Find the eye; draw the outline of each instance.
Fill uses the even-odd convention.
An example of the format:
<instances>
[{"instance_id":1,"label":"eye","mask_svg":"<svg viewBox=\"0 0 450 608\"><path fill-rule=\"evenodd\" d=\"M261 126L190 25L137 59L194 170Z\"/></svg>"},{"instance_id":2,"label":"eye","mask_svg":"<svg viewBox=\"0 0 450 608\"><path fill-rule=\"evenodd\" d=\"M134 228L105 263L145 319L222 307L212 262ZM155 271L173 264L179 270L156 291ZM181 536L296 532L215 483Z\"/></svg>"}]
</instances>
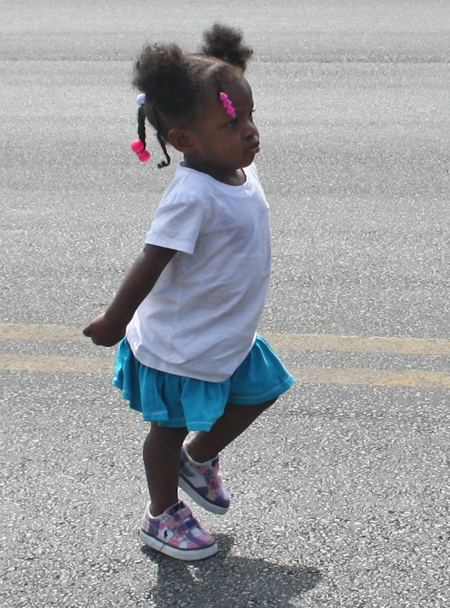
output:
<instances>
[{"instance_id":1,"label":"eye","mask_svg":"<svg viewBox=\"0 0 450 608\"><path fill-rule=\"evenodd\" d=\"M255 108L252 108L252 109L249 114L249 118L252 119L253 119L255 111L256 111Z\"/></svg>"}]
</instances>

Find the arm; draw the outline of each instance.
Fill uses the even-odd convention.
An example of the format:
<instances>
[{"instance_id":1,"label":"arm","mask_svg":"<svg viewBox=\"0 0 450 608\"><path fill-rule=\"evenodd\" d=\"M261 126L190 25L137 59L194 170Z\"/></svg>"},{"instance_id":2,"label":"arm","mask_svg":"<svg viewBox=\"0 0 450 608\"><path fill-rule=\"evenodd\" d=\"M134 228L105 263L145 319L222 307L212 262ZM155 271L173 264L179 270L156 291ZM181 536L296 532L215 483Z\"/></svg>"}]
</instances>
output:
<instances>
[{"instance_id":1,"label":"arm","mask_svg":"<svg viewBox=\"0 0 450 608\"><path fill-rule=\"evenodd\" d=\"M164 269L176 253L174 250L147 244L130 269L112 302L105 313L93 320L83 331L84 335L91 338L95 345L112 346L122 339L125 334L126 327L131 320L137 308L150 292Z\"/></svg>"}]
</instances>

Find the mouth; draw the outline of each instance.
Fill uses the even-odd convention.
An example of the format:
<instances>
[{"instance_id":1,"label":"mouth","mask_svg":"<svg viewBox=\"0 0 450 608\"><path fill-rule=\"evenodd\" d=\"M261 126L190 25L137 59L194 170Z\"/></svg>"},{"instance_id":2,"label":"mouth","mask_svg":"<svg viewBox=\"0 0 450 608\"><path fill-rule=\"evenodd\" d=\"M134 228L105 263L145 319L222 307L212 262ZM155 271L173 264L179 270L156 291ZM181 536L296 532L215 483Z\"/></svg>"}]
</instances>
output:
<instances>
[{"instance_id":1,"label":"mouth","mask_svg":"<svg viewBox=\"0 0 450 608\"><path fill-rule=\"evenodd\" d=\"M248 151L254 154L258 153L260 150L260 145L259 141L256 141L253 145L249 147Z\"/></svg>"}]
</instances>

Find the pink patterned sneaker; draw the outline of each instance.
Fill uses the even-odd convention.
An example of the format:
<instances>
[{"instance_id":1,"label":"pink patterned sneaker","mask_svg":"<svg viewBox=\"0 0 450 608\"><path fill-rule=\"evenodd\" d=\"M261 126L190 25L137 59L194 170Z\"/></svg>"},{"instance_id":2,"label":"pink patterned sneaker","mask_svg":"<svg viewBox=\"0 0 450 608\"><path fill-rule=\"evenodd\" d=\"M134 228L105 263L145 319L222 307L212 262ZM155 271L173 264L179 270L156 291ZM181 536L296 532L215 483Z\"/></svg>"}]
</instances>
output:
<instances>
[{"instance_id":1,"label":"pink patterned sneaker","mask_svg":"<svg viewBox=\"0 0 450 608\"><path fill-rule=\"evenodd\" d=\"M219 470L219 459L217 457L210 461L203 463L198 463L191 459L188 453L186 445L183 445L181 452L181 461L179 479L178 485L199 505L210 512L217 514L225 514L228 509L230 502L229 496L222 486L221 476Z\"/></svg>"},{"instance_id":2,"label":"pink patterned sneaker","mask_svg":"<svg viewBox=\"0 0 450 608\"><path fill-rule=\"evenodd\" d=\"M152 517L150 509L150 503L148 504L143 517L143 523L140 532L140 537L143 542L155 550L177 559L186 561L203 559L213 555L218 551L218 546L213 537L201 528L197 520L193 518L191 510L181 501L167 509L159 517Z\"/></svg>"}]
</instances>

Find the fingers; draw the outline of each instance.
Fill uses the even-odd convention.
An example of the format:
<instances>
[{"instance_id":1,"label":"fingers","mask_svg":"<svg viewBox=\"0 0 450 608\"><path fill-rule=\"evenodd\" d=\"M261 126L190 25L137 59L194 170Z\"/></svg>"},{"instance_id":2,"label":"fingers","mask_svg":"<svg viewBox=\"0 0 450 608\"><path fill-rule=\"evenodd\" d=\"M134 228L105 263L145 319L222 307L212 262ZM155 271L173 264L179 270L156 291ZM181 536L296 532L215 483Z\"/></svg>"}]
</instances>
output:
<instances>
[{"instance_id":1,"label":"fingers","mask_svg":"<svg viewBox=\"0 0 450 608\"><path fill-rule=\"evenodd\" d=\"M82 331L83 335L91 339L95 345L108 347L113 346L123 338L125 334L125 328L115 326L115 325L105 321L104 315L101 315L89 323Z\"/></svg>"},{"instance_id":2,"label":"fingers","mask_svg":"<svg viewBox=\"0 0 450 608\"><path fill-rule=\"evenodd\" d=\"M91 323L86 327L85 327L82 333L83 333L83 335L91 339L94 344L97 345L99 344L97 340L95 339L94 335L94 331L92 327L92 323Z\"/></svg>"},{"instance_id":3,"label":"fingers","mask_svg":"<svg viewBox=\"0 0 450 608\"><path fill-rule=\"evenodd\" d=\"M92 342L96 345L98 345L98 344L97 340L93 337L93 332L89 325L83 331L83 335L89 338L91 338Z\"/></svg>"},{"instance_id":4,"label":"fingers","mask_svg":"<svg viewBox=\"0 0 450 608\"><path fill-rule=\"evenodd\" d=\"M98 345L100 344L95 338L93 335L93 331L88 328L86 328L83 331L84 336L90 338L94 345Z\"/></svg>"}]
</instances>

